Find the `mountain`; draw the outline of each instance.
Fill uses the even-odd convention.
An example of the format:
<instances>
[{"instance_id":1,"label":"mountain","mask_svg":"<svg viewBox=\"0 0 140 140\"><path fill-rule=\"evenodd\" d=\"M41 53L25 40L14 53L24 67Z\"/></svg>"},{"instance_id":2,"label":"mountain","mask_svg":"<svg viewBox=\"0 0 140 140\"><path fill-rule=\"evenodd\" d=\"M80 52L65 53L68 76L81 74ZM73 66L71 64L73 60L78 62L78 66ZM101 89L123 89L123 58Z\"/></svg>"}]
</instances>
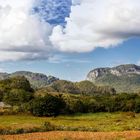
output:
<instances>
[{"instance_id":1,"label":"mountain","mask_svg":"<svg viewBox=\"0 0 140 140\"><path fill-rule=\"evenodd\" d=\"M35 73L27 71L18 71L10 74L6 73L0 73L0 80L2 80L12 77L19 76L23 76L27 78L32 86L32 87L37 88L45 87L46 86L52 83L53 83L53 82L58 80L58 78L52 76L48 76L44 74L39 73Z\"/></svg>"},{"instance_id":2,"label":"mountain","mask_svg":"<svg viewBox=\"0 0 140 140\"><path fill-rule=\"evenodd\" d=\"M116 67L110 68L98 68L93 70L88 73L86 80L92 81L94 83L98 85L111 86L115 88L117 92L129 92L127 93L136 92L140 92L140 66L139 66L132 64L127 64L125 65L121 65Z\"/></svg>"},{"instance_id":3,"label":"mountain","mask_svg":"<svg viewBox=\"0 0 140 140\"><path fill-rule=\"evenodd\" d=\"M0 80L3 80L9 77L9 74L7 73L0 73Z\"/></svg>"}]
</instances>

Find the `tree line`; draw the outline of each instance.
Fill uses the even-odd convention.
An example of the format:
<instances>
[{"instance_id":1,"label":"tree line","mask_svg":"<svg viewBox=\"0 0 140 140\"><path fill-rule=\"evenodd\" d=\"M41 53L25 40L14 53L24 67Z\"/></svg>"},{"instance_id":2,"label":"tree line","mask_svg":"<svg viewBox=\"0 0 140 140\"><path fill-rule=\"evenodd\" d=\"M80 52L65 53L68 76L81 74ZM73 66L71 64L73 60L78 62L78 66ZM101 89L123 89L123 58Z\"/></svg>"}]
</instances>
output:
<instances>
[{"instance_id":1,"label":"tree line","mask_svg":"<svg viewBox=\"0 0 140 140\"><path fill-rule=\"evenodd\" d=\"M11 107L10 111L16 111L16 113L29 113L36 116L56 116L60 114L65 114L84 113L107 112L125 111L124 112L130 111L139 113L140 111L140 98L139 94L128 94L126 93L116 94L114 89L110 87L102 87L96 86L92 83L88 81L84 81L76 83L74 83L67 81L61 80L63 81L57 81L51 85L45 88L34 90L31 86L28 80L24 77L15 77L0 81L0 100L9 105L11 105Z\"/></svg>"}]
</instances>

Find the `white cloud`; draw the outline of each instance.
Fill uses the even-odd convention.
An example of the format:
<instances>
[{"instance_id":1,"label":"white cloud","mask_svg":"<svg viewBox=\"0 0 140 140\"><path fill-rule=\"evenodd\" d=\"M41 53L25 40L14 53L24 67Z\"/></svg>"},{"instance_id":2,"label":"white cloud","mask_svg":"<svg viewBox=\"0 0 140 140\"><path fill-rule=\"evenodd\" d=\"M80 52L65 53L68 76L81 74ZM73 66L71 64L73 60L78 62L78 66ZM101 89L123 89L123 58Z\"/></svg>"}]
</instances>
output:
<instances>
[{"instance_id":1,"label":"white cloud","mask_svg":"<svg viewBox=\"0 0 140 140\"><path fill-rule=\"evenodd\" d=\"M72 4L75 5L77 5L81 3L83 1L81 0L72 0Z\"/></svg>"},{"instance_id":2,"label":"white cloud","mask_svg":"<svg viewBox=\"0 0 140 140\"><path fill-rule=\"evenodd\" d=\"M52 29L51 25L45 22L40 20L38 16L36 15L31 14L31 10L34 3L34 1L32 0L26 0L22 1L16 0L0 0L0 61L11 60L32 59L36 59L47 58L48 56L48 52L52 49L51 44L49 40L49 36L51 35Z\"/></svg>"},{"instance_id":3,"label":"white cloud","mask_svg":"<svg viewBox=\"0 0 140 140\"><path fill-rule=\"evenodd\" d=\"M74 4L71 8L71 12L70 17L66 19L67 23L66 27L65 28L61 26L57 26L53 29L53 33L50 38L54 45L56 49L57 49L64 52L88 52L93 50L98 47L101 47L106 48L115 46L130 38L138 36L140 36L140 14L139 16L140 10L140 1L138 0L83 0L73 0L73 4ZM78 3L81 2L80 4L76 5L74 5Z\"/></svg>"},{"instance_id":4,"label":"white cloud","mask_svg":"<svg viewBox=\"0 0 140 140\"><path fill-rule=\"evenodd\" d=\"M76 58L78 59L67 57L68 56L63 56L62 54L60 55L56 55L49 57L48 62L53 63L68 63L66 64L71 63L91 63L91 61L86 59L80 59Z\"/></svg>"},{"instance_id":5,"label":"white cloud","mask_svg":"<svg viewBox=\"0 0 140 140\"><path fill-rule=\"evenodd\" d=\"M67 20L66 27L59 25L54 27L45 21L40 19L39 14L32 14L32 7L40 0L0 0L0 61L28 60L41 59L52 59L52 54L55 53L54 56L58 51L63 52L88 52L93 50L98 47L109 48L117 45L128 39L133 37L140 36L140 15L139 17L140 9L140 4L139 0L76 0L72 0L73 5L71 9L70 17L65 19ZM46 8L47 11L50 10L46 16L47 20L56 19L61 16L61 12L58 9L59 13L56 17L53 15L57 14L57 10L54 10L49 4ZM60 4L64 4L67 8L67 3L70 3L70 0L67 2L63 2L63 0L57 5L57 1L53 2L50 0L48 0L55 8L60 6ZM45 16L45 12L41 14L43 14L43 18Z\"/></svg>"}]
</instances>

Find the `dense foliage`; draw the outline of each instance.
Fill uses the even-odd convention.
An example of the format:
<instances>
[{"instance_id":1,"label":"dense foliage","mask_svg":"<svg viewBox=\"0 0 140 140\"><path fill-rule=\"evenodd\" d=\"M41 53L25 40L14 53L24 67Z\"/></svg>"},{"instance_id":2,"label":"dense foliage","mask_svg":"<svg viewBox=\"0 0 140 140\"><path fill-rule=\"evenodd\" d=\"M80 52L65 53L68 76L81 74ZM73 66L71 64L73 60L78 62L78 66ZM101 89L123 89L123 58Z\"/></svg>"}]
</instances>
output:
<instances>
[{"instance_id":1,"label":"dense foliage","mask_svg":"<svg viewBox=\"0 0 140 140\"><path fill-rule=\"evenodd\" d=\"M123 93L125 94L112 95L96 96L75 96L70 95L64 96L65 100L66 103L70 112L70 113L74 113L81 112L79 113L84 113L107 112L111 112L122 111L126 112L129 111L136 112L140 112L140 96L136 94L127 94Z\"/></svg>"},{"instance_id":2,"label":"dense foliage","mask_svg":"<svg viewBox=\"0 0 140 140\"><path fill-rule=\"evenodd\" d=\"M95 95L100 95L98 94L103 95L116 94L116 92L114 88L107 86L95 86L92 82L88 81L80 81L82 82L77 82L76 85L78 88L81 94L86 95L90 95L94 94Z\"/></svg>"},{"instance_id":3,"label":"dense foliage","mask_svg":"<svg viewBox=\"0 0 140 140\"><path fill-rule=\"evenodd\" d=\"M110 74L109 74L105 76L98 79L97 78L96 84L105 85L109 85L113 87L117 90L118 93L124 91L122 92L130 93L132 92L136 92L140 91L140 75L134 74L130 74L126 76L127 75L121 76L120 77Z\"/></svg>"},{"instance_id":4,"label":"dense foliage","mask_svg":"<svg viewBox=\"0 0 140 140\"><path fill-rule=\"evenodd\" d=\"M64 107L65 109L65 103L62 98L61 98L57 96L52 96L48 94L49 95L43 96L45 97L40 97L36 98L31 102L30 109L31 113L36 116L56 116L60 114L62 111Z\"/></svg>"},{"instance_id":5,"label":"dense foliage","mask_svg":"<svg viewBox=\"0 0 140 140\"><path fill-rule=\"evenodd\" d=\"M114 88L107 86L97 86L92 83L93 82L87 81L83 81L74 83L69 81L61 80L59 80L53 83L52 84L52 85L47 87L46 90L46 91L51 92L69 93L75 94L90 95L104 95L115 94L116 92Z\"/></svg>"},{"instance_id":6,"label":"dense foliage","mask_svg":"<svg viewBox=\"0 0 140 140\"><path fill-rule=\"evenodd\" d=\"M1 102L2 100L8 104L13 105L11 106L21 104L25 102L28 102L33 96L33 90L30 85L29 81L24 77L22 76L17 76L19 77L15 77L7 79L0 81L0 98Z\"/></svg>"},{"instance_id":7,"label":"dense foliage","mask_svg":"<svg viewBox=\"0 0 140 140\"><path fill-rule=\"evenodd\" d=\"M60 114L86 113L105 112L111 112L122 111L126 112L129 111L136 112L140 112L140 98L139 94L128 94L124 93L120 94L115 94L115 90L113 88L107 87L102 87L96 86L92 83L88 81L84 81L76 83L74 83L67 81L58 81L46 88L40 89L35 91L31 88L30 84L26 78L24 77L14 77L12 78L0 81L0 101L2 101L7 104L11 105L12 109L10 107L10 111L13 111L15 107L17 112L21 112L26 113L30 113L36 116L56 116Z\"/></svg>"},{"instance_id":8,"label":"dense foliage","mask_svg":"<svg viewBox=\"0 0 140 140\"><path fill-rule=\"evenodd\" d=\"M79 93L79 89L77 87L73 82L63 80L59 80L55 82L50 86L57 92L68 93L75 93L73 94Z\"/></svg>"}]
</instances>

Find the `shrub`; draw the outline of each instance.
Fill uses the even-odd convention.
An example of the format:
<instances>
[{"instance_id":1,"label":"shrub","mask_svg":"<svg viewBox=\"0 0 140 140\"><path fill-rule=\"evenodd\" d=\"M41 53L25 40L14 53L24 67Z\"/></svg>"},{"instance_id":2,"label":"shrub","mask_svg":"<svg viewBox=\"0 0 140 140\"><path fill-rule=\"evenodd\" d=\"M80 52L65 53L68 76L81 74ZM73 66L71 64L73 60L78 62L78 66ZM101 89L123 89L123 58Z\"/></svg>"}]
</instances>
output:
<instances>
[{"instance_id":1,"label":"shrub","mask_svg":"<svg viewBox=\"0 0 140 140\"><path fill-rule=\"evenodd\" d=\"M49 122L45 122L43 127L45 131L54 131L56 128L57 127L53 125Z\"/></svg>"}]
</instances>

